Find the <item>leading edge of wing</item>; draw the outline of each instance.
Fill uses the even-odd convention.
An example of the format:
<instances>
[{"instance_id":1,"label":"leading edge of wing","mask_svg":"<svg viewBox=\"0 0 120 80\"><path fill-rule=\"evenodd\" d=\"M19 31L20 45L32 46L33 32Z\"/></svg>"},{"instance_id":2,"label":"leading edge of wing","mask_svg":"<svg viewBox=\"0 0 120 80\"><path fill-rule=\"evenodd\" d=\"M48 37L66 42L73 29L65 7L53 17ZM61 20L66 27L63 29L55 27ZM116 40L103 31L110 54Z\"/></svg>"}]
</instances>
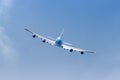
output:
<instances>
[{"instance_id":1,"label":"leading edge of wing","mask_svg":"<svg viewBox=\"0 0 120 80\"><path fill-rule=\"evenodd\" d=\"M88 50L86 50L82 49L73 47L72 46L73 50L80 52L92 53L96 53L96 52Z\"/></svg>"},{"instance_id":2,"label":"leading edge of wing","mask_svg":"<svg viewBox=\"0 0 120 80\"><path fill-rule=\"evenodd\" d=\"M86 50L74 47L70 46L64 44L63 47L65 50L68 50L81 52L93 53L97 53L96 52L88 50Z\"/></svg>"},{"instance_id":3,"label":"leading edge of wing","mask_svg":"<svg viewBox=\"0 0 120 80\"><path fill-rule=\"evenodd\" d=\"M33 38L37 37L39 38L44 42L51 44L49 45L54 45L55 41L42 36L34 32L33 32L30 30L26 28L25 29L25 30L31 33L33 33L31 34L35 37Z\"/></svg>"},{"instance_id":4,"label":"leading edge of wing","mask_svg":"<svg viewBox=\"0 0 120 80\"><path fill-rule=\"evenodd\" d=\"M80 52L92 53L96 53L96 52L88 50L86 50L78 48L73 47L74 50Z\"/></svg>"},{"instance_id":5,"label":"leading edge of wing","mask_svg":"<svg viewBox=\"0 0 120 80\"><path fill-rule=\"evenodd\" d=\"M25 30L33 34L34 34L32 31L26 28L24 28Z\"/></svg>"},{"instance_id":6,"label":"leading edge of wing","mask_svg":"<svg viewBox=\"0 0 120 80\"><path fill-rule=\"evenodd\" d=\"M27 28L24 28L25 30L31 33L33 33L31 34L36 36L34 37L37 37L43 40L43 39L47 39L46 38L34 32L33 32Z\"/></svg>"},{"instance_id":7,"label":"leading edge of wing","mask_svg":"<svg viewBox=\"0 0 120 80\"><path fill-rule=\"evenodd\" d=\"M95 51L85 50L84 51L84 52L91 53L97 53Z\"/></svg>"}]
</instances>

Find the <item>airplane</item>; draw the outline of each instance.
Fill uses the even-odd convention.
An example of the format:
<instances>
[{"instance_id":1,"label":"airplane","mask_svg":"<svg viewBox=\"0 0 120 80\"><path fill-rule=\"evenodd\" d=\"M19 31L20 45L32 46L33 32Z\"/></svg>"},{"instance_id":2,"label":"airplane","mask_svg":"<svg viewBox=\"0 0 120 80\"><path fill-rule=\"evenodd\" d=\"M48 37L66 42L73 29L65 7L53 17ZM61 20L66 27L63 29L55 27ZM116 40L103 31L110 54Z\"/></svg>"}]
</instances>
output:
<instances>
[{"instance_id":1,"label":"airplane","mask_svg":"<svg viewBox=\"0 0 120 80\"><path fill-rule=\"evenodd\" d=\"M82 54L86 53L84 52L91 53L96 53L94 52L89 50L79 49L81 48L76 48L71 46L72 44L64 42L63 42L61 37L62 37L64 30L61 32L60 36L57 37L57 39L49 39L38 34L34 32L33 32L30 30L26 28L25 29L25 30L31 33L33 38L37 38L41 39L43 43L47 43L53 46L56 46L64 49L65 50L69 50L71 52L76 51L81 53Z\"/></svg>"}]
</instances>

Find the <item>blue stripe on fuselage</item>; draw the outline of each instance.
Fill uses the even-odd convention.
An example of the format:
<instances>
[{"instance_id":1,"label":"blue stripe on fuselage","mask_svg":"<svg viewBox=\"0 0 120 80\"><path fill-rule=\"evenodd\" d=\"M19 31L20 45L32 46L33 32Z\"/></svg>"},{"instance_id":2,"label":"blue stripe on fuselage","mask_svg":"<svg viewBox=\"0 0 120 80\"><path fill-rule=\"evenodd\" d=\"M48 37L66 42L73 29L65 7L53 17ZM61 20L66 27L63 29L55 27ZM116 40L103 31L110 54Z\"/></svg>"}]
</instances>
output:
<instances>
[{"instance_id":1,"label":"blue stripe on fuselage","mask_svg":"<svg viewBox=\"0 0 120 80\"><path fill-rule=\"evenodd\" d=\"M61 46L62 44L61 36L60 38L59 36L56 40L55 44L57 45L55 46Z\"/></svg>"}]
</instances>

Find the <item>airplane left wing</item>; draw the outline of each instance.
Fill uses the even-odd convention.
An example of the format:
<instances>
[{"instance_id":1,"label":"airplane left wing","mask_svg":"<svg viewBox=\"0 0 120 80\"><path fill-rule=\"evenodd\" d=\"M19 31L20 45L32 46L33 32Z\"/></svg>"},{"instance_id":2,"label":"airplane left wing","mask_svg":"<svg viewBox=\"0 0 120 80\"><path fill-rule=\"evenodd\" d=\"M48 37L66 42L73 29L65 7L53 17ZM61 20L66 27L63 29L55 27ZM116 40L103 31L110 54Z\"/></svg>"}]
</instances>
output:
<instances>
[{"instance_id":1,"label":"airplane left wing","mask_svg":"<svg viewBox=\"0 0 120 80\"><path fill-rule=\"evenodd\" d=\"M32 33L33 38L37 37L38 38L42 40L42 42L45 42L51 45L54 45L55 43L55 41L53 40L51 40L40 35L34 32L33 32L30 30L26 28L25 29L25 30L31 33Z\"/></svg>"},{"instance_id":2,"label":"airplane left wing","mask_svg":"<svg viewBox=\"0 0 120 80\"><path fill-rule=\"evenodd\" d=\"M62 45L63 49L68 50L71 52L76 51L81 52L79 53L84 54L84 52L91 53L95 53L95 52L88 50L81 49L70 46L64 44Z\"/></svg>"}]
</instances>

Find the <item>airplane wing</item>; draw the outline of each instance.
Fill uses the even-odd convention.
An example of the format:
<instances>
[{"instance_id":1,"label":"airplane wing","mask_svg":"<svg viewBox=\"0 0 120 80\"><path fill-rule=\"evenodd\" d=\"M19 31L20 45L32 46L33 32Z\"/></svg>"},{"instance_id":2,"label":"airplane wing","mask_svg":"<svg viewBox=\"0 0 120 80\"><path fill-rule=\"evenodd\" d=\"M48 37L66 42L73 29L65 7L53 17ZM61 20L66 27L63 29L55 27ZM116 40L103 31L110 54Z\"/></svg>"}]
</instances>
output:
<instances>
[{"instance_id":1,"label":"airplane wing","mask_svg":"<svg viewBox=\"0 0 120 80\"><path fill-rule=\"evenodd\" d=\"M81 49L70 46L63 44L62 47L63 49L68 50L71 52L76 51L81 52L79 53L84 54L85 52L90 53L95 53L95 52L88 50Z\"/></svg>"},{"instance_id":2,"label":"airplane wing","mask_svg":"<svg viewBox=\"0 0 120 80\"><path fill-rule=\"evenodd\" d=\"M30 30L26 28L25 29L25 30L31 33L32 33L33 38L37 37L38 38L42 40L42 42L45 42L51 45L54 45L55 43L55 41L53 40L51 40L40 35L34 32L33 32Z\"/></svg>"}]
</instances>

